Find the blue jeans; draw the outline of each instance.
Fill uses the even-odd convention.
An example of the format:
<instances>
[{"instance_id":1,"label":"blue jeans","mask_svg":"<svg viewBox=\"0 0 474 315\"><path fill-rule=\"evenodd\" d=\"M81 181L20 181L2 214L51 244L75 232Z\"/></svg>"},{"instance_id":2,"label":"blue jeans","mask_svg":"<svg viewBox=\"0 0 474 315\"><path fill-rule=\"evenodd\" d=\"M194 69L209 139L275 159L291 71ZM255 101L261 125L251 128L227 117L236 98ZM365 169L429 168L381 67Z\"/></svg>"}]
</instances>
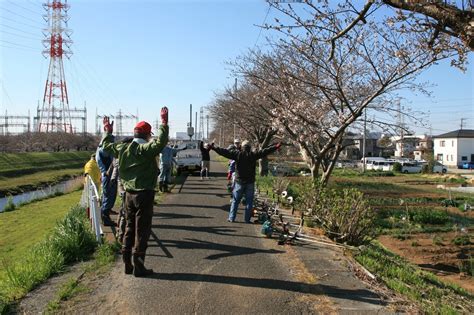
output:
<instances>
[{"instance_id":1,"label":"blue jeans","mask_svg":"<svg viewBox=\"0 0 474 315\"><path fill-rule=\"evenodd\" d=\"M108 216L110 211L113 207L114 206L117 194L117 179L111 180L110 177L103 174L102 177L102 204L101 211L102 215L104 215Z\"/></svg>"},{"instance_id":2,"label":"blue jeans","mask_svg":"<svg viewBox=\"0 0 474 315\"><path fill-rule=\"evenodd\" d=\"M232 201L230 209L229 218L227 218L231 221L235 221L236 213L237 215L237 210L243 196L245 195L246 202L244 219L245 217L245 222L249 223L252 216L255 184L254 182L245 184L242 184L238 182L235 182L232 195Z\"/></svg>"},{"instance_id":3,"label":"blue jeans","mask_svg":"<svg viewBox=\"0 0 474 315\"><path fill-rule=\"evenodd\" d=\"M162 183L170 184L171 182L171 166L169 165L161 165L160 169L159 182L164 182Z\"/></svg>"}]
</instances>

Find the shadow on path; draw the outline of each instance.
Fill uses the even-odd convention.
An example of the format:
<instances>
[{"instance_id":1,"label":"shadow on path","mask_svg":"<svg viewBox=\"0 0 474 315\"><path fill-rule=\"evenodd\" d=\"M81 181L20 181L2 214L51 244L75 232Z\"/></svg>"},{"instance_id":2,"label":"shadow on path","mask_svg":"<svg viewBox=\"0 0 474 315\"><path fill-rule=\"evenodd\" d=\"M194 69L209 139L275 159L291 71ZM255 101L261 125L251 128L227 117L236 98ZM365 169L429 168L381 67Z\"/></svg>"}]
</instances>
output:
<instances>
[{"instance_id":1,"label":"shadow on path","mask_svg":"<svg viewBox=\"0 0 474 315\"><path fill-rule=\"evenodd\" d=\"M221 206L209 205L184 204L160 204L160 208L165 208L169 207L169 208L173 207L180 208L197 208L201 209L205 208L212 209L216 209L228 211L230 206L229 203L227 203ZM154 214L154 216L160 216L160 212ZM198 215L197 218L201 218ZM181 214L177 214L178 216ZM186 216L188 215L184 215L182 216Z\"/></svg>"},{"instance_id":2,"label":"shadow on path","mask_svg":"<svg viewBox=\"0 0 474 315\"><path fill-rule=\"evenodd\" d=\"M363 302L376 305L385 305L378 295L368 290L362 289L351 290L349 289L341 289L334 286L318 284L307 284L298 282L272 279L260 279L230 276L212 275L189 273L156 273L149 278L162 280L179 281L189 281L215 283L219 283L267 289L284 290L309 294L322 295L350 300Z\"/></svg>"},{"instance_id":3,"label":"shadow on path","mask_svg":"<svg viewBox=\"0 0 474 315\"><path fill-rule=\"evenodd\" d=\"M222 253L210 255L204 258L210 260L216 260L221 258L261 253L266 254L282 254L286 252L272 249L269 250L254 248L216 243L212 242L204 241L196 239L186 239L181 241L177 240L159 240L157 237L155 240L159 246L164 250L168 247L174 247L180 249L200 250L198 249L221 251ZM149 245L149 247L153 247L157 245Z\"/></svg>"},{"instance_id":4,"label":"shadow on path","mask_svg":"<svg viewBox=\"0 0 474 315\"><path fill-rule=\"evenodd\" d=\"M213 234L226 236L230 236L250 238L260 238L257 236L239 234L236 234L237 230L242 227L235 226L234 223L232 227L218 226L195 226L175 225L157 224L152 226L152 228L163 229L176 230L180 230L196 232L200 232Z\"/></svg>"},{"instance_id":5,"label":"shadow on path","mask_svg":"<svg viewBox=\"0 0 474 315\"><path fill-rule=\"evenodd\" d=\"M210 219L214 217L206 216L198 216L186 214L173 213L163 212L155 212L153 215L153 217L157 217L163 219ZM178 205L171 205L174 206L180 206Z\"/></svg>"}]
</instances>

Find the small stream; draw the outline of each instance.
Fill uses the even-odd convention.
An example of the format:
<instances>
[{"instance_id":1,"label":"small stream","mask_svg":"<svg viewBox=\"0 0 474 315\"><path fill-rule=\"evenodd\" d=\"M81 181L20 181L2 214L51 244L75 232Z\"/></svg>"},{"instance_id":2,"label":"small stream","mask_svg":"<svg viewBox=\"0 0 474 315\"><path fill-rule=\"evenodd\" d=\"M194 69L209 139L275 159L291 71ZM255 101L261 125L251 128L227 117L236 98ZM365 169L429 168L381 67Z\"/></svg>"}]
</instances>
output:
<instances>
[{"instance_id":1,"label":"small stream","mask_svg":"<svg viewBox=\"0 0 474 315\"><path fill-rule=\"evenodd\" d=\"M84 181L83 177L80 176L75 178L64 181L57 184L39 189L34 191L26 192L22 194L16 195L11 197L14 204L17 205L24 203L30 202L38 199L48 197L53 195L57 193L68 193L82 186ZM3 212L6 205L9 197L0 198L0 212Z\"/></svg>"}]
</instances>

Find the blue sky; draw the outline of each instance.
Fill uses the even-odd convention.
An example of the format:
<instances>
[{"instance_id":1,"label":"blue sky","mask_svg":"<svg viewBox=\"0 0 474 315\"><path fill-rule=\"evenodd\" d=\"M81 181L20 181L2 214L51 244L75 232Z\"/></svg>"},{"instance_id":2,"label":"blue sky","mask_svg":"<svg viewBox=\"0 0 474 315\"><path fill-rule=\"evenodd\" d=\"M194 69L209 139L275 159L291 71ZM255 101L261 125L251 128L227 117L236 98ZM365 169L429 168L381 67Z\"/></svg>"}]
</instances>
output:
<instances>
[{"instance_id":1,"label":"blue sky","mask_svg":"<svg viewBox=\"0 0 474 315\"><path fill-rule=\"evenodd\" d=\"M266 34L254 25L263 23L268 10L266 3L262 0L217 0L213 1L185 0L126 1L74 0L71 3L69 27L73 30L73 56L65 64L71 106L82 107L86 100L89 113L88 128L91 132L94 127L94 115L97 107L99 114L116 113L120 107L124 113L134 114L138 111L140 119L152 122L158 118L160 108L165 105L170 108L171 132L184 131L189 117L189 104L193 103L193 109L208 105L212 101L214 93L233 82L225 63L254 46L257 41L263 45ZM41 0L0 0L0 66L1 92L0 113L8 109L9 114L26 114L28 110L35 111L37 100L42 98L43 87L47 72L48 61L42 57L41 30ZM429 112L433 135L459 128L461 118L467 118L464 127L474 129L473 73L471 64L466 75L444 63L430 69L420 79L435 84L432 98L409 96L413 108ZM428 128L416 131L429 133ZM266 21L271 22L272 11Z\"/></svg>"}]
</instances>

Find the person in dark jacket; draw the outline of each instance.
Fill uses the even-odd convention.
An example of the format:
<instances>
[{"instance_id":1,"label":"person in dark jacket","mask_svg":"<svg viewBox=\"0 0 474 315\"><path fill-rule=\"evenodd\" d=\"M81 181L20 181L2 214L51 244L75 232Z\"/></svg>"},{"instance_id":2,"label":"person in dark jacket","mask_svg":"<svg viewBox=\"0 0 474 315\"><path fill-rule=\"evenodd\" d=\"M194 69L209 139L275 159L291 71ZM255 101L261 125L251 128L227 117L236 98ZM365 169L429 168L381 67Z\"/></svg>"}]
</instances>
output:
<instances>
[{"instance_id":1,"label":"person in dark jacket","mask_svg":"<svg viewBox=\"0 0 474 315\"><path fill-rule=\"evenodd\" d=\"M235 160L236 164L235 179L235 183L232 194L232 200L228 220L230 222L234 222L236 217L238 206L244 194L246 199L245 213L244 217L246 223L251 223L250 219L252 215L253 202L255 186L256 168L256 162L260 159L272 153L281 147L280 143L270 146L261 150L253 151L251 149L250 143L243 140L241 150L233 149L234 150L229 150L217 147L212 144L211 147L215 152L229 159Z\"/></svg>"},{"instance_id":2,"label":"person in dark jacket","mask_svg":"<svg viewBox=\"0 0 474 315\"><path fill-rule=\"evenodd\" d=\"M151 140L151 125L144 121L139 122L134 129L134 140L130 143L115 143L111 141L113 126L108 117L104 117L104 130L103 149L118 158L120 178L125 190L126 226L122 250L122 256L125 267L125 274L133 274L137 277L151 275L154 270L145 268L144 261L151 231L155 191L158 175L158 166L156 162L156 157L167 144L169 131L168 122L168 110L165 106L161 111L162 123L159 138ZM133 249L133 266L132 263L132 247Z\"/></svg>"},{"instance_id":3,"label":"person in dark jacket","mask_svg":"<svg viewBox=\"0 0 474 315\"><path fill-rule=\"evenodd\" d=\"M206 174L205 178L209 180L210 166L210 155L209 153L211 149L211 147L208 143L204 144L203 141L200 141L200 147L202 159L201 166L201 170L200 175L202 180L203 178L203 174Z\"/></svg>"},{"instance_id":4,"label":"person in dark jacket","mask_svg":"<svg viewBox=\"0 0 474 315\"><path fill-rule=\"evenodd\" d=\"M110 217L110 214L118 214L113 209L116 200L117 192L117 181L112 178L113 165L113 161L114 157L103 149L102 142L101 142L97 150L96 154L96 158L101 174L102 193L101 206L101 216L104 226L114 226L115 224ZM115 137L111 136L109 141L114 142L114 138Z\"/></svg>"}]
</instances>

